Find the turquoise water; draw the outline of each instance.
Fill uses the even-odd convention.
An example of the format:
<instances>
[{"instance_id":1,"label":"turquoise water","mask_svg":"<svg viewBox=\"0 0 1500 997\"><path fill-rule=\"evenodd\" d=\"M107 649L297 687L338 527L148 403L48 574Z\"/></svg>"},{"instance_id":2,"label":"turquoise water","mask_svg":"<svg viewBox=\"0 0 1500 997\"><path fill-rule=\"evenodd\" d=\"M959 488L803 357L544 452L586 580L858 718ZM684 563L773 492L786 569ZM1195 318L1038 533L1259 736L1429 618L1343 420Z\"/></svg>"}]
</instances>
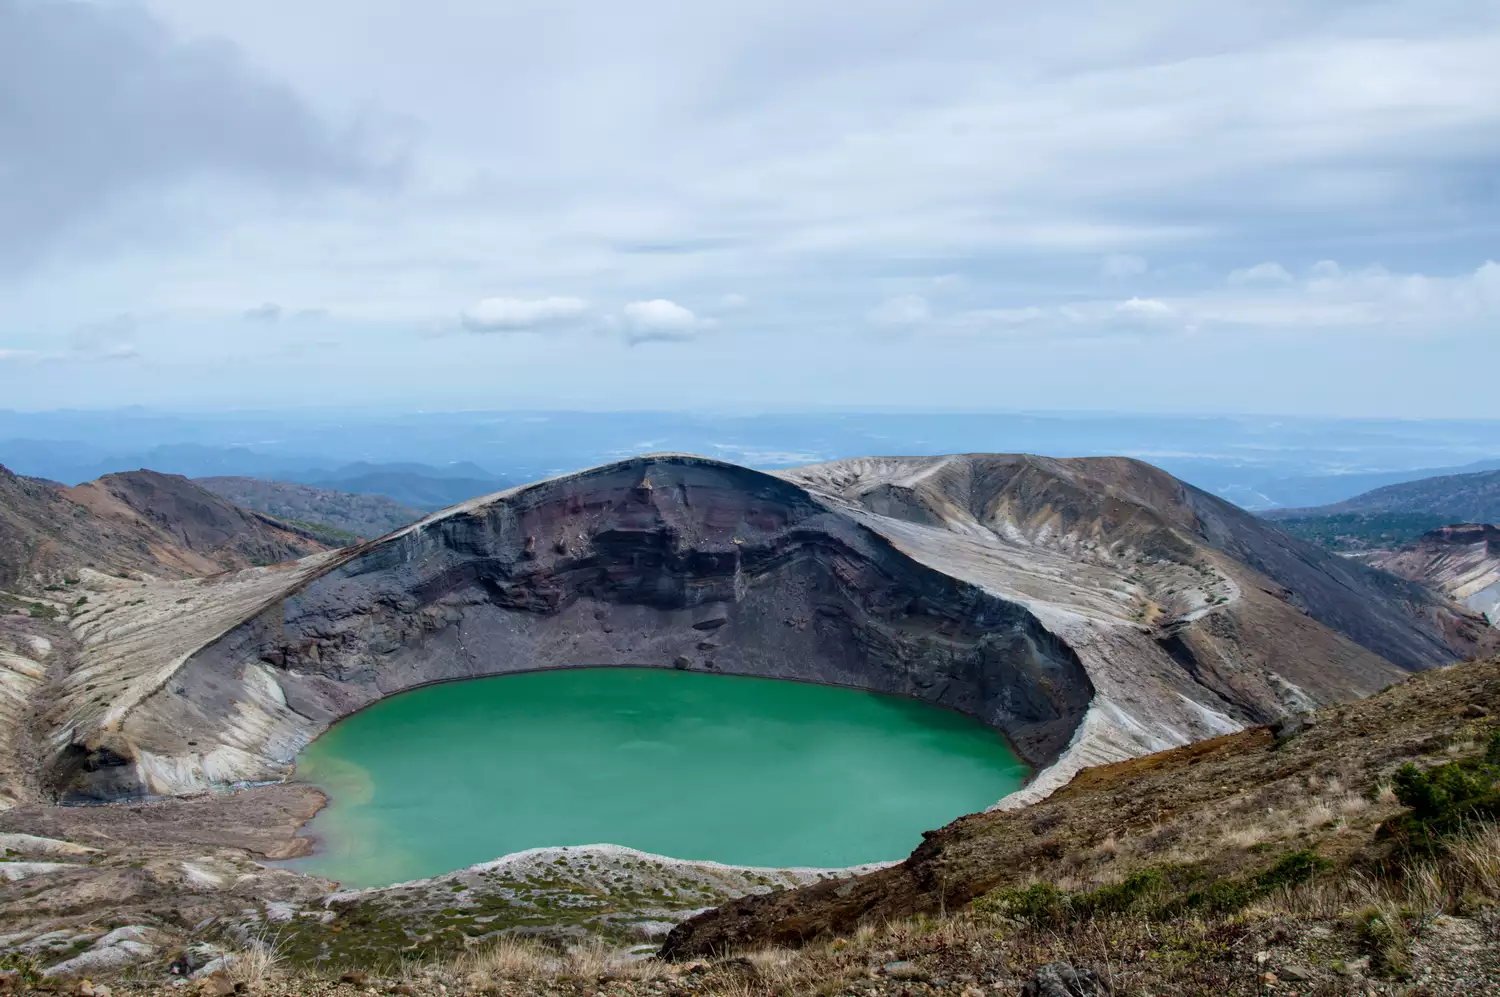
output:
<instances>
[{"instance_id":1,"label":"turquoise water","mask_svg":"<svg viewBox=\"0 0 1500 997\"><path fill-rule=\"evenodd\" d=\"M321 840L317 854L295 862L297 868L353 886L381 885L437 874L537 846L612 843L676 857L758 866L841 866L902 858L920 842L920 832L987 806L1022 785L1028 771L999 734L972 719L908 699L811 684L639 668L588 668L529 673L430 686L386 699L334 725L300 758L295 777L328 790L332 802L308 826Z\"/></svg>"}]
</instances>

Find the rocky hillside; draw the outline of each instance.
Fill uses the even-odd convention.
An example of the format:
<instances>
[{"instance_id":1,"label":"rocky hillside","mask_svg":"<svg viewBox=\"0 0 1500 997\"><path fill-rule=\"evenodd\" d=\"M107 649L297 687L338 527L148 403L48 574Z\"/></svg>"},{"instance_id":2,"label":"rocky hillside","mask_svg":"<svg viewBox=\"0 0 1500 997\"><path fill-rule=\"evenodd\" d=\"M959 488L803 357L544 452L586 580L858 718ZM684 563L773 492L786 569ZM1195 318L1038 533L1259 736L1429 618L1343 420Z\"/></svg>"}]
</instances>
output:
<instances>
[{"instance_id":1,"label":"rocky hillside","mask_svg":"<svg viewBox=\"0 0 1500 997\"><path fill-rule=\"evenodd\" d=\"M193 483L239 506L266 514L297 526L331 530L346 534L346 541L379 537L421 518L427 513L403 505L383 495L360 494L309 485L244 477L209 477L193 479Z\"/></svg>"},{"instance_id":2,"label":"rocky hillside","mask_svg":"<svg viewBox=\"0 0 1500 997\"><path fill-rule=\"evenodd\" d=\"M85 976L122 994L182 993L182 975L197 975L196 993L257 994L555 997L973 997L977 995L1227 997L1404 997L1500 993L1500 870L1496 866L1500 801L1489 784L1500 768L1500 661L1431 670L1360 702L1081 773L1047 800L1022 809L970 815L934 832L903 864L830 876L807 870L749 870L667 860L624 849L543 848L428 880L352 892L264 861L297 853L296 827L318 806L314 790L292 784L104 807L19 807L0 813L7 874L0 882L0 958L27 982L73 993ZM667 936L663 959L643 959L650 938L702 907Z\"/></svg>"},{"instance_id":3,"label":"rocky hillside","mask_svg":"<svg viewBox=\"0 0 1500 997\"><path fill-rule=\"evenodd\" d=\"M1394 550L1375 552L1364 559L1366 563L1405 578L1420 582L1443 592L1469 608L1484 613L1493 625L1500 626L1500 528L1486 524L1461 524L1442 527L1425 534L1417 541Z\"/></svg>"},{"instance_id":4,"label":"rocky hillside","mask_svg":"<svg viewBox=\"0 0 1500 997\"><path fill-rule=\"evenodd\" d=\"M166 578L192 577L297 558L326 549L324 544L222 499L179 476L143 471L114 474L74 487L18 476L0 467L0 588L60 585L86 567L111 574L139 571Z\"/></svg>"},{"instance_id":5,"label":"rocky hillside","mask_svg":"<svg viewBox=\"0 0 1500 997\"><path fill-rule=\"evenodd\" d=\"M1263 514L1272 520L1301 519L1353 513L1369 516L1380 514L1436 515L1447 522L1500 522L1500 469L1473 473L1438 476L1378 488L1341 502L1312 508L1271 510Z\"/></svg>"},{"instance_id":6,"label":"rocky hillside","mask_svg":"<svg viewBox=\"0 0 1500 997\"><path fill-rule=\"evenodd\" d=\"M1315 706L1365 696L1415 671L1491 648L1500 636L1481 618L1423 587L1294 541L1263 521L1139 461L995 455L854 460L769 474L686 454L637 458L476 499L368 544L202 584L100 589L71 623L86 649L60 687L46 721L73 738L50 772L58 791L83 799L195 792L217 784L281 778L302 746L332 722L372 701L425 682L503 673L509 669L621 663L824 682L916 697L973 715L1005 733L1040 773L1018 800L1046 794L1083 767L1189 743Z\"/></svg>"},{"instance_id":7,"label":"rocky hillside","mask_svg":"<svg viewBox=\"0 0 1500 997\"><path fill-rule=\"evenodd\" d=\"M662 952L672 959L854 935L860 928L959 911L985 897L988 908L1019 920L1045 918L1048 903L1065 919L1087 916L1087 909L1124 913L1137 899L1166 904L1180 890L1183 914L1214 914L1214 901L1204 893L1214 883L1237 884L1243 897L1223 889L1221 905L1235 911L1257 897L1256 889L1287 855L1302 855L1302 869L1275 886L1293 885L1319 871L1343 877L1374 874L1396 846L1390 835L1376 837L1380 824L1405 809L1392 790L1399 767L1410 761L1425 769L1459 759L1500 765L1500 660L1429 672L1364 701L1326 709L1275 728L1260 727L1158 754L1086 770L1050 797L1027 808L966 816L933 833L904 862L846 881L742 898L687 921L672 932ZM1474 813L1474 831L1500 816L1500 797ZM1500 877L1491 877L1486 889L1500 891ZM1135 896L1119 888L1135 879Z\"/></svg>"}]
</instances>

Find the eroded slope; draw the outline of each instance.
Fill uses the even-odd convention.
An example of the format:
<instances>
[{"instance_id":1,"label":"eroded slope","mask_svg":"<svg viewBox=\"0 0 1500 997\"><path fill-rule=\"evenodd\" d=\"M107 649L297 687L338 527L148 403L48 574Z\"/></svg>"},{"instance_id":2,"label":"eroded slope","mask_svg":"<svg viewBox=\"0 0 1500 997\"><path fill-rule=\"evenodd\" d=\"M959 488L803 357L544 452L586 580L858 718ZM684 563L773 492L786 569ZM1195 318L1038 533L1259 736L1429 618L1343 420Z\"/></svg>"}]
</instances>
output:
<instances>
[{"instance_id":1,"label":"eroded slope","mask_svg":"<svg viewBox=\"0 0 1500 997\"><path fill-rule=\"evenodd\" d=\"M1363 562L1403 578L1423 583L1442 592L1471 609L1485 614L1494 626L1500 626L1500 529L1492 525L1471 523L1446 526L1423 535L1418 541L1395 550L1373 552Z\"/></svg>"},{"instance_id":2,"label":"eroded slope","mask_svg":"<svg viewBox=\"0 0 1500 997\"><path fill-rule=\"evenodd\" d=\"M371 544L218 580L105 591L77 624L87 649L52 717L67 762L55 774L64 792L85 797L187 792L225 782L282 778L306 742L339 717L388 694L429 682L548 667L630 664L809 680L911 695L973 714L1007 733L1024 756L1047 771L1019 799L1036 798L1084 766L1189 743L1322 703L1364 696L1415 670L1482 648L1495 632L1422 587L1328 556L1144 463L1122 459L1058 460L1013 455L864 459L768 474L694 456L657 454L475 499Z\"/></svg>"},{"instance_id":3,"label":"eroded slope","mask_svg":"<svg viewBox=\"0 0 1500 997\"><path fill-rule=\"evenodd\" d=\"M112 574L139 572L166 578L198 576L297 558L326 549L322 544L236 506L178 476L139 471L110 475L75 487L19 476L0 466L0 589L21 586L35 591L77 575L85 567Z\"/></svg>"},{"instance_id":4,"label":"eroded slope","mask_svg":"<svg viewBox=\"0 0 1500 997\"><path fill-rule=\"evenodd\" d=\"M691 458L667 457L626 462L470 503L373 544L270 571L209 586L177 585L198 620L170 634L153 625L126 632L144 609L112 603L99 610L97 663L73 678L57 722L74 732L76 765L62 775L71 792L96 796L184 792L213 783L281 777L305 742L335 719L392 692L434 681L571 665L637 664L817 681L913 695L973 714L1007 732L1026 757L1043 764L1063 750L1087 707L1093 689L1076 655L1028 610L906 557L881 537L792 484L742 468ZM221 626L236 604L243 621L214 639L205 635ZM143 605L176 605L175 592ZM172 652L150 655L147 642Z\"/></svg>"},{"instance_id":5,"label":"eroded slope","mask_svg":"<svg viewBox=\"0 0 1500 997\"><path fill-rule=\"evenodd\" d=\"M1404 809L1389 792L1381 793L1404 762L1426 768L1482 751L1497 732L1494 716L1500 712L1500 659L1429 671L1359 703L1326 708L1298 731L1259 727L1166 752L1087 770L1044 801L1021 810L969 815L931 833L904 862L846 881L739 899L685 922L671 933L662 952L669 957L727 953L769 945L798 945L820 937L852 937L861 926L879 926L911 917L956 912L989 891L1049 882L1082 891L1147 870L1171 869L1203 884L1265 870L1290 852L1315 852L1344 878L1375 871L1349 867L1389 853L1390 844L1376 838L1380 822Z\"/></svg>"}]
</instances>

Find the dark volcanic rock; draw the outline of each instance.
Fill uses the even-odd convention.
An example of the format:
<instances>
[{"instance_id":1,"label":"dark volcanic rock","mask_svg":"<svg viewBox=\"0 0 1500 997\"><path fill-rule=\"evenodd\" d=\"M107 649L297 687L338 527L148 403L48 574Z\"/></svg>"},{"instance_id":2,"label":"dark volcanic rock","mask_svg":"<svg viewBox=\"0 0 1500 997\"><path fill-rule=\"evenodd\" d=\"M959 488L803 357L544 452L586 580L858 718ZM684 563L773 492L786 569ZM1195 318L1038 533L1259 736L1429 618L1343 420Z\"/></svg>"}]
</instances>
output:
<instances>
[{"instance_id":1,"label":"dark volcanic rock","mask_svg":"<svg viewBox=\"0 0 1500 997\"><path fill-rule=\"evenodd\" d=\"M118 654L124 677L104 659L90 666L90 681L128 682L129 702L106 706L79 683L55 712L86 756L104 746L137 763L125 767L147 792L173 793L285 775L302 745L334 721L384 696L426 683L557 667L633 665L810 681L910 696L969 714L1004 732L1027 761L1049 767L1027 791L1043 793L1084 767L1182 744L1381 689L1405 673L1468 653L1484 621L1413 584L1315 552L1264 523L1139 462L1120 459L1052 460L1021 455L859 459L771 474L684 454L632 459L474 500L383 538L264 575L193 590L215 616L111 605L111 633L139 613L152 641L91 646L90 655ZM68 773L73 790L83 795L129 791L117 777L95 787L88 769ZM200 515L182 542L212 542L217 521Z\"/></svg>"}]
</instances>

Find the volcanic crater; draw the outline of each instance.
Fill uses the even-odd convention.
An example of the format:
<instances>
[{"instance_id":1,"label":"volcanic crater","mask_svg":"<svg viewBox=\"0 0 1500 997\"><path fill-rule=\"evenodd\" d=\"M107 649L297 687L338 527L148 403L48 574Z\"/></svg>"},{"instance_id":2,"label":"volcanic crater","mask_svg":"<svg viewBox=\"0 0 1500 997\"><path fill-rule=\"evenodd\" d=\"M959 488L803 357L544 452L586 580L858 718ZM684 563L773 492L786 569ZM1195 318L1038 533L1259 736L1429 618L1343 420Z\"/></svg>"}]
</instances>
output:
<instances>
[{"instance_id":1,"label":"volcanic crater","mask_svg":"<svg viewBox=\"0 0 1500 997\"><path fill-rule=\"evenodd\" d=\"M1493 631L1422 587L1316 551L1242 511L1140 462L1111 458L1060 460L1018 455L859 459L769 474L693 455L639 457L475 499L368 543L273 566L184 581L106 584L75 619L80 656L48 718L57 755L48 779L63 800L110 800L285 778L302 748L334 721L388 695L430 683L565 666L634 665L808 681L911 696L975 716L1001 731L1041 775L1009 805L1044 794L1084 766L1179 745L1323 703L1368 694L1411 671L1471 654Z\"/></svg>"}]
</instances>

